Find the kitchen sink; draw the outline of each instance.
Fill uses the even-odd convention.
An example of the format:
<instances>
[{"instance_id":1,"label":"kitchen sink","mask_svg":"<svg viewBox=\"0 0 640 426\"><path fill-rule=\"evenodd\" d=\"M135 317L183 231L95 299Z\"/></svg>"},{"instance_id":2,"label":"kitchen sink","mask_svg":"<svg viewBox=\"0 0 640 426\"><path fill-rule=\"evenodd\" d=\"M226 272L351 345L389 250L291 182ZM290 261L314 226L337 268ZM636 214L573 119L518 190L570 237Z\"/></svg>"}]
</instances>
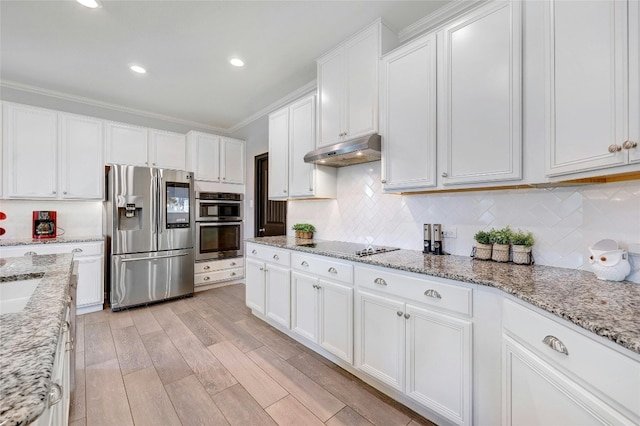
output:
<instances>
[{"instance_id":1,"label":"kitchen sink","mask_svg":"<svg viewBox=\"0 0 640 426\"><path fill-rule=\"evenodd\" d=\"M31 296L41 281L42 277L35 279L29 279L25 280L0 282L0 314L19 312L25 307Z\"/></svg>"}]
</instances>

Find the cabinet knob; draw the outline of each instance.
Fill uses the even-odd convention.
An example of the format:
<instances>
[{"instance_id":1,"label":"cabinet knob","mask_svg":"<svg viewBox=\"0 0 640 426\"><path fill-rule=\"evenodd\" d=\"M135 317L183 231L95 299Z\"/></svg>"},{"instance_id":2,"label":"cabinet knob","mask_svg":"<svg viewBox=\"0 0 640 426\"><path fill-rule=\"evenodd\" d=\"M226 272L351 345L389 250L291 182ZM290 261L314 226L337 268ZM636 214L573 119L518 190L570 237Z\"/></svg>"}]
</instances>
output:
<instances>
[{"instance_id":1,"label":"cabinet knob","mask_svg":"<svg viewBox=\"0 0 640 426\"><path fill-rule=\"evenodd\" d=\"M155 162L151 164L155 166L157 164Z\"/></svg>"},{"instance_id":2,"label":"cabinet knob","mask_svg":"<svg viewBox=\"0 0 640 426\"><path fill-rule=\"evenodd\" d=\"M333 267L330 267L328 270L329 273L337 274L337 270Z\"/></svg>"},{"instance_id":3,"label":"cabinet knob","mask_svg":"<svg viewBox=\"0 0 640 426\"><path fill-rule=\"evenodd\" d=\"M67 195L67 191L64 191L63 194L66 195Z\"/></svg>"},{"instance_id":4,"label":"cabinet knob","mask_svg":"<svg viewBox=\"0 0 640 426\"><path fill-rule=\"evenodd\" d=\"M28 251L30 252L27 252L23 255L26 256L32 256L37 255L37 253L33 251Z\"/></svg>"},{"instance_id":5,"label":"cabinet knob","mask_svg":"<svg viewBox=\"0 0 640 426\"><path fill-rule=\"evenodd\" d=\"M376 278L374 281L375 284L377 284L381 285L386 286L387 284L385 280L381 278Z\"/></svg>"},{"instance_id":6,"label":"cabinet knob","mask_svg":"<svg viewBox=\"0 0 640 426\"><path fill-rule=\"evenodd\" d=\"M226 177L221 178L224 180L226 180Z\"/></svg>"},{"instance_id":7,"label":"cabinet knob","mask_svg":"<svg viewBox=\"0 0 640 426\"><path fill-rule=\"evenodd\" d=\"M237 274L235 272L231 272L230 275L230 276L234 276Z\"/></svg>"},{"instance_id":8,"label":"cabinet knob","mask_svg":"<svg viewBox=\"0 0 640 426\"><path fill-rule=\"evenodd\" d=\"M315 284L314 284L311 286L315 289L316 289L319 287Z\"/></svg>"},{"instance_id":9,"label":"cabinet knob","mask_svg":"<svg viewBox=\"0 0 640 426\"><path fill-rule=\"evenodd\" d=\"M56 194L56 191L52 191L52 194Z\"/></svg>"},{"instance_id":10,"label":"cabinet knob","mask_svg":"<svg viewBox=\"0 0 640 426\"><path fill-rule=\"evenodd\" d=\"M273 257L273 259L278 260L279 260L279 256L276 254L274 254Z\"/></svg>"},{"instance_id":11,"label":"cabinet knob","mask_svg":"<svg viewBox=\"0 0 640 426\"><path fill-rule=\"evenodd\" d=\"M425 296L434 298L439 299L441 299L441 296L436 290L432 289L428 289L424 294Z\"/></svg>"},{"instance_id":12,"label":"cabinet knob","mask_svg":"<svg viewBox=\"0 0 640 426\"><path fill-rule=\"evenodd\" d=\"M283 189L283 193L287 193L287 190L285 189Z\"/></svg>"},{"instance_id":13,"label":"cabinet knob","mask_svg":"<svg viewBox=\"0 0 640 426\"><path fill-rule=\"evenodd\" d=\"M203 270L208 270L211 268L209 267L211 266L207 265L203 267Z\"/></svg>"},{"instance_id":14,"label":"cabinet knob","mask_svg":"<svg viewBox=\"0 0 640 426\"><path fill-rule=\"evenodd\" d=\"M406 313L405 312L404 317L405 319L409 319L410 318L410 314Z\"/></svg>"},{"instance_id":15,"label":"cabinet knob","mask_svg":"<svg viewBox=\"0 0 640 426\"><path fill-rule=\"evenodd\" d=\"M386 179L382 179L381 182L381 183L386 184L387 182L387 180Z\"/></svg>"},{"instance_id":16,"label":"cabinet knob","mask_svg":"<svg viewBox=\"0 0 640 426\"><path fill-rule=\"evenodd\" d=\"M611 153L614 153L622 150L622 148L621 146L616 144L613 144L608 147L608 151Z\"/></svg>"},{"instance_id":17,"label":"cabinet knob","mask_svg":"<svg viewBox=\"0 0 640 426\"><path fill-rule=\"evenodd\" d=\"M301 267L302 266L308 267L309 265L307 261L302 261L301 263Z\"/></svg>"},{"instance_id":18,"label":"cabinet knob","mask_svg":"<svg viewBox=\"0 0 640 426\"><path fill-rule=\"evenodd\" d=\"M252 251L252 254L257 254L257 252L254 248Z\"/></svg>"},{"instance_id":19,"label":"cabinet knob","mask_svg":"<svg viewBox=\"0 0 640 426\"><path fill-rule=\"evenodd\" d=\"M62 387L56 383L52 383L51 386L51 390L50 388L48 396L49 402L49 406L52 406L58 403L62 398L63 393L62 391Z\"/></svg>"},{"instance_id":20,"label":"cabinet knob","mask_svg":"<svg viewBox=\"0 0 640 426\"><path fill-rule=\"evenodd\" d=\"M83 249L79 248L74 248L72 251L72 253L82 253L83 251Z\"/></svg>"},{"instance_id":21,"label":"cabinet knob","mask_svg":"<svg viewBox=\"0 0 640 426\"><path fill-rule=\"evenodd\" d=\"M548 335L543 339L543 343L547 345L557 352L562 353L568 356L568 351L566 347L561 340L560 340L554 336L550 335Z\"/></svg>"},{"instance_id":22,"label":"cabinet knob","mask_svg":"<svg viewBox=\"0 0 640 426\"><path fill-rule=\"evenodd\" d=\"M397 311L397 316L401 317L403 314L403 312L401 311Z\"/></svg>"},{"instance_id":23,"label":"cabinet knob","mask_svg":"<svg viewBox=\"0 0 640 426\"><path fill-rule=\"evenodd\" d=\"M203 276L203 281L209 281L210 279L210 277L209 276L205 276L204 278Z\"/></svg>"},{"instance_id":24,"label":"cabinet knob","mask_svg":"<svg viewBox=\"0 0 640 426\"><path fill-rule=\"evenodd\" d=\"M446 172L442 172L441 176L444 177L448 177L448 173Z\"/></svg>"},{"instance_id":25,"label":"cabinet knob","mask_svg":"<svg viewBox=\"0 0 640 426\"><path fill-rule=\"evenodd\" d=\"M235 266L236 264L236 262L232 262L231 261L230 266Z\"/></svg>"},{"instance_id":26,"label":"cabinet knob","mask_svg":"<svg viewBox=\"0 0 640 426\"><path fill-rule=\"evenodd\" d=\"M637 142L629 140L628 140L624 142L623 147L623 148L628 150L634 148L636 148L638 144Z\"/></svg>"}]
</instances>

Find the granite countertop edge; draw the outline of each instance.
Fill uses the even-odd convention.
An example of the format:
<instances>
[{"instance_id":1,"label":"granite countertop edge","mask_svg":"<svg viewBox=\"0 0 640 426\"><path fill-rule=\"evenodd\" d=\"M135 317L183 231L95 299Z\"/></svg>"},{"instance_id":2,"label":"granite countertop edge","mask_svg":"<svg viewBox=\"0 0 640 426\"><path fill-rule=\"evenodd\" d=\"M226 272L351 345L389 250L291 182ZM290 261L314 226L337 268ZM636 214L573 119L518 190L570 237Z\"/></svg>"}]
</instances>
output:
<instances>
[{"instance_id":1,"label":"granite countertop edge","mask_svg":"<svg viewBox=\"0 0 640 426\"><path fill-rule=\"evenodd\" d=\"M53 254L46 255L11 258L3 258L4 264L0 270L0 280L4 282L15 281L11 279L14 273L26 278L40 278L41 280L23 310L0 315L0 424L4 426L26 425L39 417L47 407L47 398L50 389L56 351L69 295L68 283L72 273L73 254Z\"/></svg>"},{"instance_id":2,"label":"granite countertop edge","mask_svg":"<svg viewBox=\"0 0 640 426\"><path fill-rule=\"evenodd\" d=\"M6 247L27 245L50 244L75 243L88 242L96 242L105 240L103 236L61 236L56 238L44 238L40 239L24 238L8 238L0 239L0 247Z\"/></svg>"},{"instance_id":3,"label":"granite countertop edge","mask_svg":"<svg viewBox=\"0 0 640 426\"><path fill-rule=\"evenodd\" d=\"M598 280L592 272L539 265L520 265L478 260L469 257L452 255L440 256L425 254L420 251L403 249L367 257L360 257L324 251L298 244L311 244L314 240L301 240L291 237L258 237L244 241L259 244L341 259L365 264L496 288L502 291L613 342L640 355L640 284L625 281L617 282ZM565 297L557 297L555 292L561 293Z\"/></svg>"}]
</instances>

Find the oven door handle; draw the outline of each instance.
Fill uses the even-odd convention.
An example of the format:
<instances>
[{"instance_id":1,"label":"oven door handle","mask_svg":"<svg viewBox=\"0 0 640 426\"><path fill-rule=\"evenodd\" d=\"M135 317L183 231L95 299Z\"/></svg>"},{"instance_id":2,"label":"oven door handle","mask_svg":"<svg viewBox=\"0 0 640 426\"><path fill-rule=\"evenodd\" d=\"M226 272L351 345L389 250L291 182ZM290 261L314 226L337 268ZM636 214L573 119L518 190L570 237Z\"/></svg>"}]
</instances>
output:
<instances>
[{"instance_id":1,"label":"oven door handle","mask_svg":"<svg viewBox=\"0 0 640 426\"><path fill-rule=\"evenodd\" d=\"M187 253L183 253L181 254L171 255L167 255L151 257L138 258L122 259L121 261L122 263L146 260L144 261L159 259L172 258L186 256L189 254Z\"/></svg>"}]
</instances>

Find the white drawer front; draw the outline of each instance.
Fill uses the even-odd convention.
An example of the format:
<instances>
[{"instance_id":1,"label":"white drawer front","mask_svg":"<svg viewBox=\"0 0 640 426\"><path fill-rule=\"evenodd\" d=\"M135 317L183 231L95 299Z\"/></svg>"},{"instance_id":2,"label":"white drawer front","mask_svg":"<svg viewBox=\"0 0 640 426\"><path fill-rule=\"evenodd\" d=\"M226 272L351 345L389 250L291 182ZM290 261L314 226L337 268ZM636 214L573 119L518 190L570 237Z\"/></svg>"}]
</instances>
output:
<instances>
[{"instance_id":1,"label":"white drawer front","mask_svg":"<svg viewBox=\"0 0 640 426\"><path fill-rule=\"evenodd\" d=\"M601 392L606 396L619 403L637 416L640 416L640 363L565 326L511 300L504 299L503 310L503 328L507 330L518 340L532 348L539 355L567 372L578 381L583 381L592 386L595 392ZM553 349L547 344L543 342L548 335L558 339L565 348L568 355ZM556 349L561 349L556 342Z\"/></svg>"},{"instance_id":2,"label":"white drawer front","mask_svg":"<svg viewBox=\"0 0 640 426\"><path fill-rule=\"evenodd\" d=\"M244 268L236 268L234 269L228 269L206 273L202 273L194 275L194 285L199 286L211 284L216 282L225 281L243 278L244 274Z\"/></svg>"},{"instance_id":3,"label":"white drawer front","mask_svg":"<svg viewBox=\"0 0 640 426\"><path fill-rule=\"evenodd\" d=\"M330 258L323 258L295 253L292 253L292 267L298 270L335 281L351 284L353 284L353 266L349 264L340 262Z\"/></svg>"},{"instance_id":4,"label":"white drawer front","mask_svg":"<svg viewBox=\"0 0 640 426\"><path fill-rule=\"evenodd\" d=\"M244 266L244 258L233 258L231 259L227 259L211 261L201 262L196 262L194 265L194 273L205 273L222 270L236 268L240 268Z\"/></svg>"},{"instance_id":5,"label":"white drawer front","mask_svg":"<svg viewBox=\"0 0 640 426\"><path fill-rule=\"evenodd\" d=\"M260 259L264 261L285 266L290 266L290 252L286 250L264 245L247 243L246 250L247 248L246 254L249 256Z\"/></svg>"},{"instance_id":6,"label":"white drawer front","mask_svg":"<svg viewBox=\"0 0 640 426\"><path fill-rule=\"evenodd\" d=\"M386 270L361 267L356 267L355 274L356 282L359 287L367 288L405 298L418 303L465 315L472 316L472 289L461 285L442 283L428 277L419 277L393 273Z\"/></svg>"},{"instance_id":7,"label":"white drawer front","mask_svg":"<svg viewBox=\"0 0 640 426\"><path fill-rule=\"evenodd\" d=\"M103 242L87 242L85 243L71 243L49 244L40 244L13 246L0 248L0 257L16 257L23 256L28 253L34 253L38 255L72 253L77 257L84 256L98 256L102 255L103 247Z\"/></svg>"}]
</instances>

